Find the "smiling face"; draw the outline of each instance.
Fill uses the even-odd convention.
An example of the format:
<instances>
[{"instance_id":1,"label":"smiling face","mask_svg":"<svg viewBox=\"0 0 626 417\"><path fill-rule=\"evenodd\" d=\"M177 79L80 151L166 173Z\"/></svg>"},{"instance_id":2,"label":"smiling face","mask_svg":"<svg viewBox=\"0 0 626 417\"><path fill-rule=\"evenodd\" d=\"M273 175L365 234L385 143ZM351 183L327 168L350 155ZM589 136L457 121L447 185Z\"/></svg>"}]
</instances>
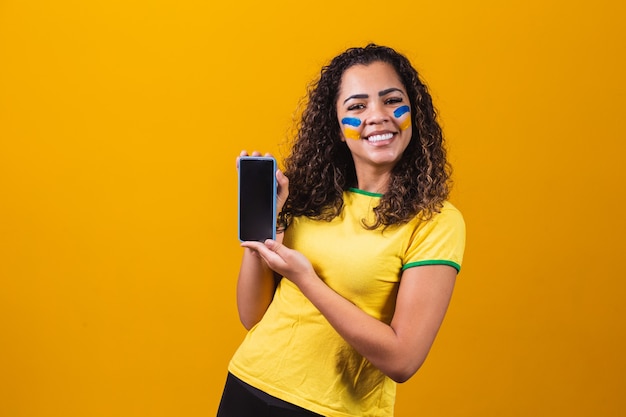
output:
<instances>
[{"instance_id":1,"label":"smiling face","mask_svg":"<svg viewBox=\"0 0 626 417\"><path fill-rule=\"evenodd\" d=\"M412 134L410 103L404 86L394 68L385 62L376 62L366 65L356 65L349 68L343 73L337 101L337 114L342 134L342 140L346 142L354 160L357 176L372 169L389 173L399 160L410 141Z\"/></svg>"}]
</instances>

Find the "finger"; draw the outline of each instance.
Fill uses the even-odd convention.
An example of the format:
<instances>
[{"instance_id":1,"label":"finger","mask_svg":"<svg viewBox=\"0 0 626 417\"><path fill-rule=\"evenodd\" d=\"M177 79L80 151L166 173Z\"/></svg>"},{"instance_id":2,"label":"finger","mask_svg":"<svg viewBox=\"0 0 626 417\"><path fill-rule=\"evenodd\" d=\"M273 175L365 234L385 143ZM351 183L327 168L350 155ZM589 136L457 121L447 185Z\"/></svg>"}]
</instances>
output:
<instances>
[{"instance_id":1,"label":"finger","mask_svg":"<svg viewBox=\"0 0 626 417\"><path fill-rule=\"evenodd\" d=\"M241 156L242 157L248 156L248 152L246 150L242 150L239 155L239 156L236 157L236 167L238 170L239 166L239 162Z\"/></svg>"},{"instance_id":2,"label":"finger","mask_svg":"<svg viewBox=\"0 0 626 417\"><path fill-rule=\"evenodd\" d=\"M241 246L249 249L253 251L267 261L271 258L275 258L277 256L274 250L270 247L267 244L255 241L247 241L241 243Z\"/></svg>"},{"instance_id":3,"label":"finger","mask_svg":"<svg viewBox=\"0 0 626 417\"><path fill-rule=\"evenodd\" d=\"M263 260L270 268L274 270L280 266L278 265L283 265L284 261L281 256L265 244L258 242L245 242L241 245L250 249L255 254Z\"/></svg>"},{"instance_id":4,"label":"finger","mask_svg":"<svg viewBox=\"0 0 626 417\"><path fill-rule=\"evenodd\" d=\"M280 170L276 170L276 179L278 184L277 191L277 209L279 213L287 200L289 193L289 180Z\"/></svg>"},{"instance_id":5,"label":"finger","mask_svg":"<svg viewBox=\"0 0 626 417\"><path fill-rule=\"evenodd\" d=\"M284 191L284 192L288 191L289 180L279 168L276 172L276 179L278 183L280 191Z\"/></svg>"},{"instance_id":6,"label":"finger","mask_svg":"<svg viewBox=\"0 0 626 417\"><path fill-rule=\"evenodd\" d=\"M257 252L263 255L270 255L278 252L281 248L281 244L271 239L267 239L265 242L251 241L245 241L240 244L243 247L248 248Z\"/></svg>"},{"instance_id":7,"label":"finger","mask_svg":"<svg viewBox=\"0 0 626 417\"><path fill-rule=\"evenodd\" d=\"M264 246L261 242L253 241L243 241L245 242L241 242L240 246L246 248L250 249L257 252L262 248L264 248Z\"/></svg>"}]
</instances>

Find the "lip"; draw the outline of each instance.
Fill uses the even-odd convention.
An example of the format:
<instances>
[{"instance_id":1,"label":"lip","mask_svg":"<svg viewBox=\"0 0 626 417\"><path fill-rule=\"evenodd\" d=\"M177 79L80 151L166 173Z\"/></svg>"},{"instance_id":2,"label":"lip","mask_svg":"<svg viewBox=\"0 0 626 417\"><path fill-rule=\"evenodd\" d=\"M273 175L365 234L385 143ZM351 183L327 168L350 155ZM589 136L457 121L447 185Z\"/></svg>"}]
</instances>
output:
<instances>
[{"instance_id":1,"label":"lip","mask_svg":"<svg viewBox=\"0 0 626 417\"><path fill-rule=\"evenodd\" d=\"M375 131L371 132L366 135L363 135L363 140L373 144L382 143L386 143L393 139L397 134L398 132L387 130L378 130L380 131ZM392 136L386 139L381 139L377 141L370 142L369 139L371 137L380 136L384 136L386 135L390 135Z\"/></svg>"}]
</instances>

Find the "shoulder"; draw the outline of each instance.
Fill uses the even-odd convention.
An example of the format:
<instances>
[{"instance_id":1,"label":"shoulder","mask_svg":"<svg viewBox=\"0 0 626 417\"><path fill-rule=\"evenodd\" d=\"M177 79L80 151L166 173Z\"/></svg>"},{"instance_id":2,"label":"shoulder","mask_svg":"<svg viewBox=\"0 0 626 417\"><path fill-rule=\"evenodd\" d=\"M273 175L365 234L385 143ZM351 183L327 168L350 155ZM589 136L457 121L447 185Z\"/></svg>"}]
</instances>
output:
<instances>
[{"instance_id":1,"label":"shoulder","mask_svg":"<svg viewBox=\"0 0 626 417\"><path fill-rule=\"evenodd\" d=\"M448 239L465 242L466 228L465 221L461 211L448 201L446 201L441 209L439 213L435 213L430 221L426 222L425 227L430 233L434 233L442 238L447 235Z\"/></svg>"},{"instance_id":2,"label":"shoulder","mask_svg":"<svg viewBox=\"0 0 626 417\"><path fill-rule=\"evenodd\" d=\"M464 218L460 210L451 203L449 201L445 201L439 213L435 213L432 220L437 223L444 223L453 225L453 226L461 228L465 231L465 223Z\"/></svg>"},{"instance_id":3,"label":"shoulder","mask_svg":"<svg viewBox=\"0 0 626 417\"><path fill-rule=\"evenodd\" d=\"M442 231L446 229L453 230L463 234L465 233L465 222L461 211L448 201L445 201L439 211L434 213L428 219L424 219L420 214L416 215L410 223L413 225L413 232L418 235L429 234L435 231Z\"/></svg>"},{"instance_id":4,"label":"shoulder","mask_svg":"<svg viewBox=\"0 0 626 417\"><path fill-rule=\"evenodd\" d=\"M464 219L460 211L449 202L445 202L440 211L427 220L416 218L406 253L404 269L414 266L439 263L453 264L459 271L465 249L466 231Z\"/></svg>"}]
</instances>

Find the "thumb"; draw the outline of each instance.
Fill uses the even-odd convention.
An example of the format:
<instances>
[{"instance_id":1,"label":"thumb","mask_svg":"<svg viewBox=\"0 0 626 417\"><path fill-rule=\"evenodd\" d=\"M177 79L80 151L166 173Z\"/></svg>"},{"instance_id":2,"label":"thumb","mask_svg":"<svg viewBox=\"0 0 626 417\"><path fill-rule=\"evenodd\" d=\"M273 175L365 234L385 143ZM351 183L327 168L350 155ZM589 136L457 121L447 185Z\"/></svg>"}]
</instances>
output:
<instances>
[{"instance_id":1,"label":"thumb","mask_svg":"<svg viewBox=\"0 0 626 417\"><path fill-rule=\"evenodd\" d=\"M282 245L278 242L274 240L270 239L266 239L264 243L267 248L274 252L278 252L281 249Z\"/></svg>"},{"instance_id":2,"label":"thumb","mask_svg":"<svg viewBox=\"0 0 626 417\"><path fill-rule=\"evenodd\" d=\"M291 250L285 246L281 243L271 239L267 239L264 243L267 249L285 261L290 256Z\"/></svg>"}]
</instances>

